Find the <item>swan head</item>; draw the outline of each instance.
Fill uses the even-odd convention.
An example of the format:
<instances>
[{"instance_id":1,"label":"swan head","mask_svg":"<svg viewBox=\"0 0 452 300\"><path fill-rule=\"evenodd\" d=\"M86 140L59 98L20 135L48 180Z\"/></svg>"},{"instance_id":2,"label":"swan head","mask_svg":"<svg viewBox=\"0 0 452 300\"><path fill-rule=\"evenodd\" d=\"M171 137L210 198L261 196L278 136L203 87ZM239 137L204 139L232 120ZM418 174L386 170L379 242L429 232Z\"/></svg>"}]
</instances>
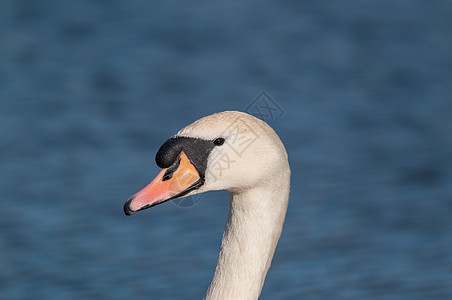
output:
<instances>
[{"instance_id":1,"label":"swan head","mask_svg":"<svg viewBox=\"0 0 452 300\"><path fill-rule=\"evenodd\" d=\"M284 146L273 129L261 120L243 112L227 111L204 117L185 127L163 144L158 151L155 159L158 166L162 168L158 175L144 188L129 199L124 206L125 215L157 205L172 199L214 190L227 190L231 192L238 192L271 183L275 175L280 171L288 169L287 155Z\"/></svg>"}]
</instances>

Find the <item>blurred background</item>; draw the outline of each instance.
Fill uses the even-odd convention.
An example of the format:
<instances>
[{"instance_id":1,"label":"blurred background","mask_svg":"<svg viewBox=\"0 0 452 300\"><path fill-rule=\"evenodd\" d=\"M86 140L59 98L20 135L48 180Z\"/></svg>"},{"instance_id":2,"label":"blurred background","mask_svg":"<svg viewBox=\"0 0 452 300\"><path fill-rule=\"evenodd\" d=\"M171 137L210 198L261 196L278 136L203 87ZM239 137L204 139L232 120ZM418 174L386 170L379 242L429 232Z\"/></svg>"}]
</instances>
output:
<instances>
[{"instance_id":1,"label":"blurred background","mask_svg":"<svg viewBox=\"0 0 452 300\"><path fill-rule=\"evenodd\" d=\"M228 192L212 192L201 196L189 207L168 203L126 218L122 210L123 202L150 181L159 170L154 161L155 152L166 139L191 122L210 113L226 110L248 111L267 121L279 134L288 149L293 177L290 203L284 230L260 299L452 299L452 3L448 1L302 1L109 1L1 0L0 5L0 193L2 211L0 219L0 299L201 299L212 277L228 209Z\"/></svg>"}]
</instances>

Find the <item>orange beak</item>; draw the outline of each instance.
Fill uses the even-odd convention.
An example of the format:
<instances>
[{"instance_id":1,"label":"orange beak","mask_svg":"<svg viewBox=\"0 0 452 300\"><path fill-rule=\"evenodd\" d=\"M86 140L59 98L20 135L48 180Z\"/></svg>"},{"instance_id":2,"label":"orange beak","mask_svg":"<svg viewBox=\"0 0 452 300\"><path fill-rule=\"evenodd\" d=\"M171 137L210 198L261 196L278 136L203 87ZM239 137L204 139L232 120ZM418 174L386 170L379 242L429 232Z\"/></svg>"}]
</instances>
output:
<instances>
[{"instance_id":1,"label":"orange beak","mask_svg":"<svg viewBox=\"0 0 452 300\"><path fill-rule=\"evenodd\" d=\"M130 215L135 212L160 204L171 199L183 196L192 190L200 186L202 182L197 170L187 157L184 152L181 152L178 160L171 167L162 169L154 179L145 187L143 189L127 200L124 206L124 211L126 215Z\"/></svg>"}]
</instances>

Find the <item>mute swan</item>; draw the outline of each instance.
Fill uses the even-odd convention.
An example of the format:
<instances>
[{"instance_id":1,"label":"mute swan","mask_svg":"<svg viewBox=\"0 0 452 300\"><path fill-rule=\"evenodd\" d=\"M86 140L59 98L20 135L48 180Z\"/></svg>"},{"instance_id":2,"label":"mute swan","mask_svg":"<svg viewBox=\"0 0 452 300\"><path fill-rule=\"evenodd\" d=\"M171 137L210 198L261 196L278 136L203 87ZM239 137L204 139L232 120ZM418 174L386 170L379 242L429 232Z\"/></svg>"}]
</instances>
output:
<instances>
[{"instance_id":1,"label":"mute swan","mask_svg":"<svg viewBox=\"0 0 452 300\"><path fill-rule=\"evenodd\" d=\"M230 207L214 277L204 298L217 300L234 299L243 300L259 298L282 229L289 199L290 171L286 150L275 131L263 121L245 113L234 111L226 111L204 117L185 127L163 144L156 154L156 163L162 169L154 180L128 200L123 207L126 215L160 204L171 199L213 190L228 190L230 194Z\"/></svg>"}]
</instances>

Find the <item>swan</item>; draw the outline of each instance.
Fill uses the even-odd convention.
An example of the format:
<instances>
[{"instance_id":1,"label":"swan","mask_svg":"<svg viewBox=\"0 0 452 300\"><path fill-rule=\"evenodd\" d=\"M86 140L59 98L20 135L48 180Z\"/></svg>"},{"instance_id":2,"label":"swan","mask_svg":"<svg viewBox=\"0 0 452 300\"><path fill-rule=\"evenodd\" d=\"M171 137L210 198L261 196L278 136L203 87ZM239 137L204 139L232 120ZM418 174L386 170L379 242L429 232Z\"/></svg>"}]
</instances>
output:
<instances>
[{"instance_id":1,"label":"swan","mask_svg":"<svg viewBox=\"0 0 452 300\"><path fill-rule=\"evenodd\" d=\"M225 111L206 116L185 127L165 142L158 151L155 159L158 166L162 169L149 184L125 202L124 211L126 215L157 205L172 199L214 190L226 190L230 192L230 205L217 264L211 284L208 288L204 299L210 300L241 299L239 300L255 299L259 297L281 233L288 205L290 182L290 169L285 148L275 131L265 122L246 113L235 111Z\"/></svg>"}]
</instances>

